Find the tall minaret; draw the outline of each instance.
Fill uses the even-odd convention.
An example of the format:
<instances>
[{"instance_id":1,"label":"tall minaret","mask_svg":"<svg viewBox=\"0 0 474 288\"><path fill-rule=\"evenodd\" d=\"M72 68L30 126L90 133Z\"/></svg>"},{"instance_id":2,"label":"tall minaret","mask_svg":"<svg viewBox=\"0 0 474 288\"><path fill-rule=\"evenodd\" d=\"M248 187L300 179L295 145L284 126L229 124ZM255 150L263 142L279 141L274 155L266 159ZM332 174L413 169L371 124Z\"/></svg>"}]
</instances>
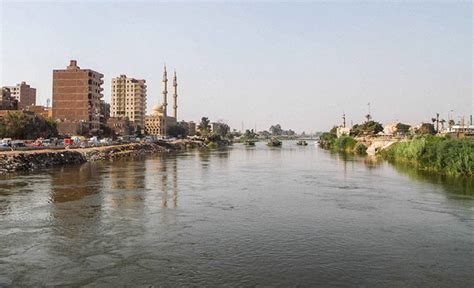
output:
<instances>
[{"instance_id":1,"label":"tall minaret","mask_svg":"<svg viewBox=\"0 0 474 288\"><path fill-rule=\"evenodd\" d=\"M167 83L168 81L167 76L166 65L164 66L163 79L162 81L163 85L163 93L162 91L163 97L163 116L167 117L167 93L168 95L167 87Z\"/></svg>"},{"instance_id":2,"label":"tall minaret","mask_svg":"<svg viewBox=\"0 0 474 288\"><path fill-rule=\"evenodd\" d=\"M177 96L178 98L177 91L177 85L178 87L177 81L176 70L174 71L173 84L173 98L174 102L173 109L173 116L177 121Z\"/></svg>"}]
</instances>

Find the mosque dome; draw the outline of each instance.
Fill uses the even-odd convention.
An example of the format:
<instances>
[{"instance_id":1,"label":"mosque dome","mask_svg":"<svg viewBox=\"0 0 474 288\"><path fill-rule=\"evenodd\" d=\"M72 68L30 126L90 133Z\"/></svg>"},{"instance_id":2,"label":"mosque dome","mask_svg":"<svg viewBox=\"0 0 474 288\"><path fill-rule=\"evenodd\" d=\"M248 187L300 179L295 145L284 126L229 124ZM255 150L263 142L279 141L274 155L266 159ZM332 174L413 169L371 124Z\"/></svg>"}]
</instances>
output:
<instances>
[{"instance_id":1,"label":"mosque dome","mask_svg":"<svg viewBox=\"0 0 474 288\"><path fill-rule=\"evenodd\" d=\"M155 105L154 107L153 105L152 112L155 115L162 114L163 112L163 106L161 105Z\"/></svg>"}]
</instances>

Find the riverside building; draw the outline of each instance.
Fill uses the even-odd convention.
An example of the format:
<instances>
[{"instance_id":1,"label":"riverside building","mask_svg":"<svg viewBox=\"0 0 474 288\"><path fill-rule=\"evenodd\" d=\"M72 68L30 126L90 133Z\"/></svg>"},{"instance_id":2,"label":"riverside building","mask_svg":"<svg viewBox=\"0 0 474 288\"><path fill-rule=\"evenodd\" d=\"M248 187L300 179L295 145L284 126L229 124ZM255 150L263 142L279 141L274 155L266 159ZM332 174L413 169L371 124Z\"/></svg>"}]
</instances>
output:
<instances>
[{"instance_id":1,"label":"riverside building","mask_svg":"<svg viewBox=\"0 0 474 288\"><path fill-rule=\"evenodd\" d=\"M141 127L142 130L145 125L145 120L147 96L147 90L146 81L127 77L126 75L120 75L120 76L112 79L111 102L111 116L117 118L126 117L135 125Z\"/></svg>"},{"instance_id":2,"label":"riverside building","mask_svg":"<svg viewBox=\"0 0 474 288\"><path fill-rule=\"evenodd\" d=\"M154 106L152 114L145 117L145 132L150 135L159 136L163 136L167 135L167 127L177 124L177 85L178 87L176 71L174 72L173 81L173 116L168 116L167 112L168 100L167 102L168 89L167 84L168 82L166 66L164 67L163 78L162 82L163 88L162 94L163 100L163 104L158 106Z\"/></svg>"},{"instance_id":3,"label":"riverside building","mask_svg":"<svg viewBox=\"0 0 474 288\"><path fill-rule=\"evenodd\" d=\"M11 97L17 100L18 102L19 109L24 109L28 106L34 106L36 103L36 89L31 87L24 81L14 86L5 86L7 87L4 87L9 89L11 94Z\"/></svg>"},{"instance_id":4,"label":"riverside building","mask_svg":"<svg viewBox=\"0 0 474 288\"><path fill-rule=\"evenodd\" d=\"M65 69L53 70L53 80L52 113L53 119L58 121L58 131L62 134L67 134L71 135L78 134L92 134L100 132L101 109L102 89L103 79L103 74L90 69L80 69L76 60L71 60L69 66Z\"/></svg>"}]
</instances>

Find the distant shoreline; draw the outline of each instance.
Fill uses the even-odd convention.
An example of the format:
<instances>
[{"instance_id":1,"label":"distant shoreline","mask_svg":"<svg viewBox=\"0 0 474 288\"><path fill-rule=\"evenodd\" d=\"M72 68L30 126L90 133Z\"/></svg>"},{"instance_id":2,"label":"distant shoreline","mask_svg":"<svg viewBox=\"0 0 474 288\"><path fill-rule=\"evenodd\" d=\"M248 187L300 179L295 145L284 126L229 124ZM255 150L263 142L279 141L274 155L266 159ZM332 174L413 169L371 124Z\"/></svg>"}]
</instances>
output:
<instances>
[{"instance_id":1,"label":"distant shoreline","mask_svg":"<svg viewBox=\"0 0 474 288\"><path fill-rule=\"evenodd\" d=\"M132 156L139 156L154 153L168 153L183 150L190 146L197 147L201 147L200 143L185 140L170 143L166 142L146 143L136 143L97 147L85 148L57 149L26 150L22 151L4 151L0 152L0 175L4 175L17 172L33 171L46 168L66 165L79 164L96 161L114 159Z\"/></svg>"}]
</instances>

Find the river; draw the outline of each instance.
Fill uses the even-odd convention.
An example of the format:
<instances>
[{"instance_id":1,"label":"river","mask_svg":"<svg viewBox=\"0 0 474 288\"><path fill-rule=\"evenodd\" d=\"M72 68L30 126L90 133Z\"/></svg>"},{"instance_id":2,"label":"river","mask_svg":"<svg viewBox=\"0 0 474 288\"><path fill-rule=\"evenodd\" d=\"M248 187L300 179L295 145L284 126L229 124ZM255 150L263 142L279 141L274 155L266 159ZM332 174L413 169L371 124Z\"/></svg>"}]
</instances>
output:
<instances>
[{"instance_id":1,"label":"river","mask_svg":"<svg viewBox=\"0 0 474 288\"><path fill-rule=\"evenodd\" d=\"M261 143L251 149L238 144L226 150L192 151L169 155L155 155L57 168L0 178L0 286L136 286L140 287L213 286L285 286L456 287L472 287L474 283L474 187L472 180L450 178L420 173L410 167L397 166L371 159L329 153L314 146L299 147L293 142L284 142L283 148L270 148Z\"/></svg>"}]
</instances>

